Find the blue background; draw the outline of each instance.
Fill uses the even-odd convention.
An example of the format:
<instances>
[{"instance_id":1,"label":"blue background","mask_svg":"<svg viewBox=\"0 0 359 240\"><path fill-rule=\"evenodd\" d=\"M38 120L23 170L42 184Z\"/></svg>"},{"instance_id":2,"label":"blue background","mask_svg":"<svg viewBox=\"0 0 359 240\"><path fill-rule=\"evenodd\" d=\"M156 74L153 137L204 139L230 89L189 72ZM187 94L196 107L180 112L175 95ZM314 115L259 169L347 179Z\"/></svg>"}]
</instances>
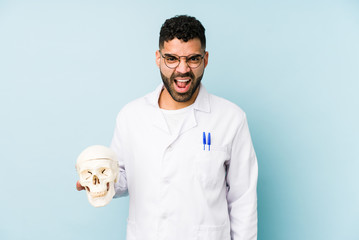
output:
<instances>
[{"instance_id":1,"label":"blue background","mask_svg":"<svg viewBox=\"0 0 359 240\"><path fill-rule=\"evenodd\" d=\"M154 54L157 49L159 30L164 20L178 14L195 15L206 27L209 62L203 82L210 92L235 102L246 111L259 163L258 206L260 240L359 240L359 193L358 189L359 151L358 131L359 113L359 1L311 1L307 0L273 1L96 1L0 1L0 158L1 162L0 239L39 239L125 239L128 198L114 200L104 208L94 208L88 203L85 192L77 192L74 185L78 178L75 168L76 157L85 147L95 144L110 145L117 112L128 102L151 91L161 82Z\"/></svg>"}]
</instances>

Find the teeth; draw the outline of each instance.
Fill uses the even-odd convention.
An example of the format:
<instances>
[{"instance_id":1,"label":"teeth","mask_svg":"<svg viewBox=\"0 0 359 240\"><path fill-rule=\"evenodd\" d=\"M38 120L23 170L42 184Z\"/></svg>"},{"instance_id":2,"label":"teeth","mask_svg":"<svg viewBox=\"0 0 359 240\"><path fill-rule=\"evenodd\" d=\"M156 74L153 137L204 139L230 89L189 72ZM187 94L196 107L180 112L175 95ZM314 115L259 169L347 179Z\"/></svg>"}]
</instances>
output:
<instances>
[{"instance_id":1,"label":"teeth","mask_svg":"<svg viewBox=\"0 0 359 240\"><path fill-rule=\"evenodd\" d=\"M93 196L93 198L104 197L107 193L107 191L102 191L104 192L90 192L92 198Z\"/></svg>"},{"instance_id":2,"label":"teeth","mask_svg":"<svg viewBox=\"0 0 359 240\"><path fill-rule=\"evenodd\" d=\"M176 81L181 82L186 82L190 81L190 79L184 80L177 80L176 78Z\"/></svg>"}]
</instances>

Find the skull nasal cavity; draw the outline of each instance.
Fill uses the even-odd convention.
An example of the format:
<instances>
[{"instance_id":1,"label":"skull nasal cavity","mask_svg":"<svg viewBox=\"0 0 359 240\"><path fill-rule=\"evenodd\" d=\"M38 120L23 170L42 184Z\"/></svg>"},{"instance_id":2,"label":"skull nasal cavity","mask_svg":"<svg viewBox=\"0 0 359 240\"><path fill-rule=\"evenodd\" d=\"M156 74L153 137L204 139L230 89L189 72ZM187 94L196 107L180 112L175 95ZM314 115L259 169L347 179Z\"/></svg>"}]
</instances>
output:
<instances>
[{"instance_id":1,"label":"skull nasal cavity","mask_svg":"<svg viewBox=\"0 0 359 240\"><path fill-rule=\"evenodd\" d=\"M99 184L100 184L99 178L95 175L93 177L93 183L94 185Z\"/></svg>"}]
</instances>

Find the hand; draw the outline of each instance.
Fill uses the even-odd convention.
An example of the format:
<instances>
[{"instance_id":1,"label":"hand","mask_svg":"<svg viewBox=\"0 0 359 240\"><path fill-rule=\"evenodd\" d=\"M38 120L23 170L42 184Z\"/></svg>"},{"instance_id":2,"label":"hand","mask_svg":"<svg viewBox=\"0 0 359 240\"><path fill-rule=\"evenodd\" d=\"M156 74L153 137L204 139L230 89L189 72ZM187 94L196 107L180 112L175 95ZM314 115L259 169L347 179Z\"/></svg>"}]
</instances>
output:
<instances>
[{"instance_id":1,"label":"hand","mask_svg":"<svg viewBox=\"0 0 359 240\"><path fill-rule=\"evenodd\" d=\"M84 190L86 189L81 185L79 181L77 181L76 185L76 189L79 191Z\"/></svg>"}]
</instances>

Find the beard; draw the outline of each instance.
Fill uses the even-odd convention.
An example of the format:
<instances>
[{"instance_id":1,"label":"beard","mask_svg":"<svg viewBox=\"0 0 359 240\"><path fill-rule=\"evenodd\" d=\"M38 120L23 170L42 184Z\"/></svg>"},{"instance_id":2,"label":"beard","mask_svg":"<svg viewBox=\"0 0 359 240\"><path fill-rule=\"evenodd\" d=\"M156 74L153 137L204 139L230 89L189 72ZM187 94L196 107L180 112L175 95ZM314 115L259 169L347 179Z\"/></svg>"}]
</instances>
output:
<instances>
[{"instance_id":1,"label":"beard","mask_svg":"<svg viewBox=\"0 0 359 240\"><path fill-rule=\"evenodd\" d=\"M203 77L204 72L199 76L196 79L192 71L182 74L173 72L171 76L169 78L167 77L160 70L161 77L164 85L167 90L173 99L177 102L186 102L190 100L196 91L200 84ZM175 78L177 77L190 77L191 81L190 83L191 85L188 91L184 93L179 93L175 90L173 86L175 84Z\"/></svg>"}]
</instances>

